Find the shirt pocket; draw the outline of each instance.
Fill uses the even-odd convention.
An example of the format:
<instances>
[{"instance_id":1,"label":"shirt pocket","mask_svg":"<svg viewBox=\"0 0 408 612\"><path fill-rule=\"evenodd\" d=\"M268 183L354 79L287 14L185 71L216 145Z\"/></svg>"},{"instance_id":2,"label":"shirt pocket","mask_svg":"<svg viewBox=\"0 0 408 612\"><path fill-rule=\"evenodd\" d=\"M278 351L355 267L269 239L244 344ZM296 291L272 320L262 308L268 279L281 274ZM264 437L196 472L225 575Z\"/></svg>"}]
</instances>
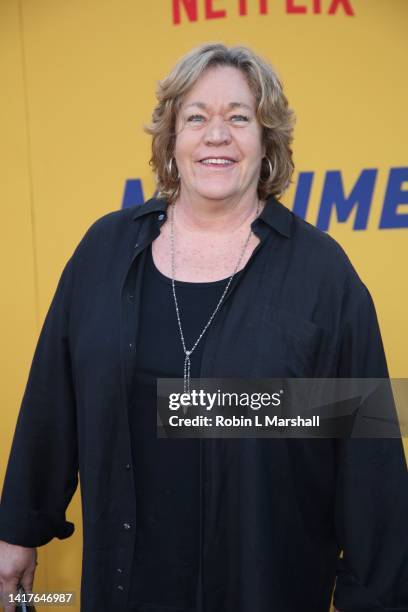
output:
<instances>
[{"instance_id":1,"label":"shirt pocket","mask_svg":"<svg viewBox=\"0 0 408 612\"><path fill-rule=\"evenodd\" d=\"M260 325L257 353L257 364L259 372L259 377L292 377L309 378L313 377L318 365L324 343L325 331L314 323L286 310L268 308Z\"/></svg>"}]
</instances>

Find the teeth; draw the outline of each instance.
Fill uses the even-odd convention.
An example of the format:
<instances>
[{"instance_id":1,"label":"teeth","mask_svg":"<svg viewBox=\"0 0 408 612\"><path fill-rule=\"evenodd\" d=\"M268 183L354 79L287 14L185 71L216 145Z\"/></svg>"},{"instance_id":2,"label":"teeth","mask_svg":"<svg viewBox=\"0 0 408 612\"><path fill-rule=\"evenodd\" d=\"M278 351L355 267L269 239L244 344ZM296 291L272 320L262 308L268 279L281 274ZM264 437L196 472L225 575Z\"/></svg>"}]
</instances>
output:
<instances>
[{"instance_id":1,"label":"teeth","mask_svg":"<svg viewBox=\"0 0 408 612\"><path fill-rule=\"evenodd\" d=\"M200 162L208 165L212 164L221 165L226 165L234 163L232 160L223 159L215 158L211 158L203 160Z\"/></svg>"}]
</instances>

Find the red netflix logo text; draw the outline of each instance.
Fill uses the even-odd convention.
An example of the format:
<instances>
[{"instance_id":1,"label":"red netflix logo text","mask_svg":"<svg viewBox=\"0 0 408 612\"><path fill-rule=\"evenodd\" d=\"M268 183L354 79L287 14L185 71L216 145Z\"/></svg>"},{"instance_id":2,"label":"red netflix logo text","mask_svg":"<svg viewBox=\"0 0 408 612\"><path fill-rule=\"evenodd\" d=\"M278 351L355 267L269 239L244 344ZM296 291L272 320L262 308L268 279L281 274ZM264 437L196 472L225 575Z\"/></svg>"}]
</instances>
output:
<instances>
[{"instance_id":1,"label":"red netflix logo text","mask_svg":"<svg viewBox=\"0 0 408 612\"><path fill-rule=\"evenodd\" d=\"M349 16L355 15L352 5L352 0L280 0L286 13L299 15L304 14L325 14L329 15L342 14ZM214 9L214 0L172 0L172 16L174 25L180 24L183 19L191 22L198 21L200 12L200 18L205 20L225 18L228 16L227 9ZM259 15L267 15L269 11L270 3L278 0L258 0L252 4ZM248 13L248 0L236 0L235 9L229 12L245 17ZM221 0L217 0L218 8ZM255 9L251 6L251 12Z\"/></svg>"}]
</instances>

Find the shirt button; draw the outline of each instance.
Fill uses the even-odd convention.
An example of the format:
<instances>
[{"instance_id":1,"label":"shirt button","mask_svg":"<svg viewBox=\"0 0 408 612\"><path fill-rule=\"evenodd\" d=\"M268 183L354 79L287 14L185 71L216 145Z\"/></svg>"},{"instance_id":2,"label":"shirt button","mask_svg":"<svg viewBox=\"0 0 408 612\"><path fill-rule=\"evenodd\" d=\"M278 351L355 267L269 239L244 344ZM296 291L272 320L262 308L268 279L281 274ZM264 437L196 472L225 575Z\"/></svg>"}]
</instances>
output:
<instances>
[{"instance_id":1,"label":"shirt button","mask_svg":"<svg viewBox=\"0 0 408 612\"><path fill-rule=\"evenodd\" d=\"M132 350L133 350L134 346L134 344L135 343L131 342L129 344L129 349Z\"/></svg>"},{"instance_id":2,"label":"shirt button","mask_svg":"<svg viewBox=\"0 0 408 612\"><path fill-rule=\"evenodd\" d=\"M123 525L124 529L129 530L131 527L132 526L128 523L124 523Z\"/></svg>"},{"instance_id":3,"label":"shirt button","mask_svg":"<svg viewBox=\"0 0 408 612\"><path fill-rule=\"evenodd\" d=\"M130 470L131 466L128 462L125 466L126 471L127 470Z\"/></svg>"},{"instance_id":4,"label":"shirt button","mask_svg":"<svg viewBox=\"0 0 408 612\"><path fill-rule=\"evenodd\" d=\"M131 300L135 299L134 298L134 294L129 293L128 295L128 299Z\"/></svg>"},{"instance_id":5,"label":"shirt button","mask_svg":"<svg viewBox=\"0 0 408 612\"><path fill-rule=\"evenodd\" d=\"M134 248L137 248L139 245L138 241L137 244L136 242Z\"/></svg>"},{"instance_id":6,"label":"shirt button","mask_svg":"<svg viewBox=\"0 0 408 612\"><path fill-rule=\"evenodd\" d=\"M119 585L117 586L118 590L123 591L124 589L125 588L121 585Z\"/></svg>"}]
</instances>

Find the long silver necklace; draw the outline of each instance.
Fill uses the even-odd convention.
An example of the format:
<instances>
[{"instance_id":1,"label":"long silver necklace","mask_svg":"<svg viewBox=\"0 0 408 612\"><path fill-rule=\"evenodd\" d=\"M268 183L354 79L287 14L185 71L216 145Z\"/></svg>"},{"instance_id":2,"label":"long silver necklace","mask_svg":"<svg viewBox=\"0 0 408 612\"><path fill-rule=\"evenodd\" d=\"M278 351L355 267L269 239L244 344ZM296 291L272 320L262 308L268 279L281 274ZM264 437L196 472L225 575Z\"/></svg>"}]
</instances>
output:
<instances>
[{"instance_id":1,"label":"long silver necklace","mask_svg":"<svg viewBox=\"0 0 408 612\"><path fill-rule=\"evenodd\" d=\"M190 385L191 355L210 325L219 309L224 298L239 267L249 242L252 231L251 227L232 275L229 278L223 293L208 321L193 345L189 350L187 350L184 337L175 287L175 257L174 234L174 204L171 204L170 225L171 251L172 285L172 289L176 312L180 335L182 345L185 356L184 365L184 393L190 393ZM256 216L259 216L260 202L258 201Z\"/></svg>"}]
</instances>

